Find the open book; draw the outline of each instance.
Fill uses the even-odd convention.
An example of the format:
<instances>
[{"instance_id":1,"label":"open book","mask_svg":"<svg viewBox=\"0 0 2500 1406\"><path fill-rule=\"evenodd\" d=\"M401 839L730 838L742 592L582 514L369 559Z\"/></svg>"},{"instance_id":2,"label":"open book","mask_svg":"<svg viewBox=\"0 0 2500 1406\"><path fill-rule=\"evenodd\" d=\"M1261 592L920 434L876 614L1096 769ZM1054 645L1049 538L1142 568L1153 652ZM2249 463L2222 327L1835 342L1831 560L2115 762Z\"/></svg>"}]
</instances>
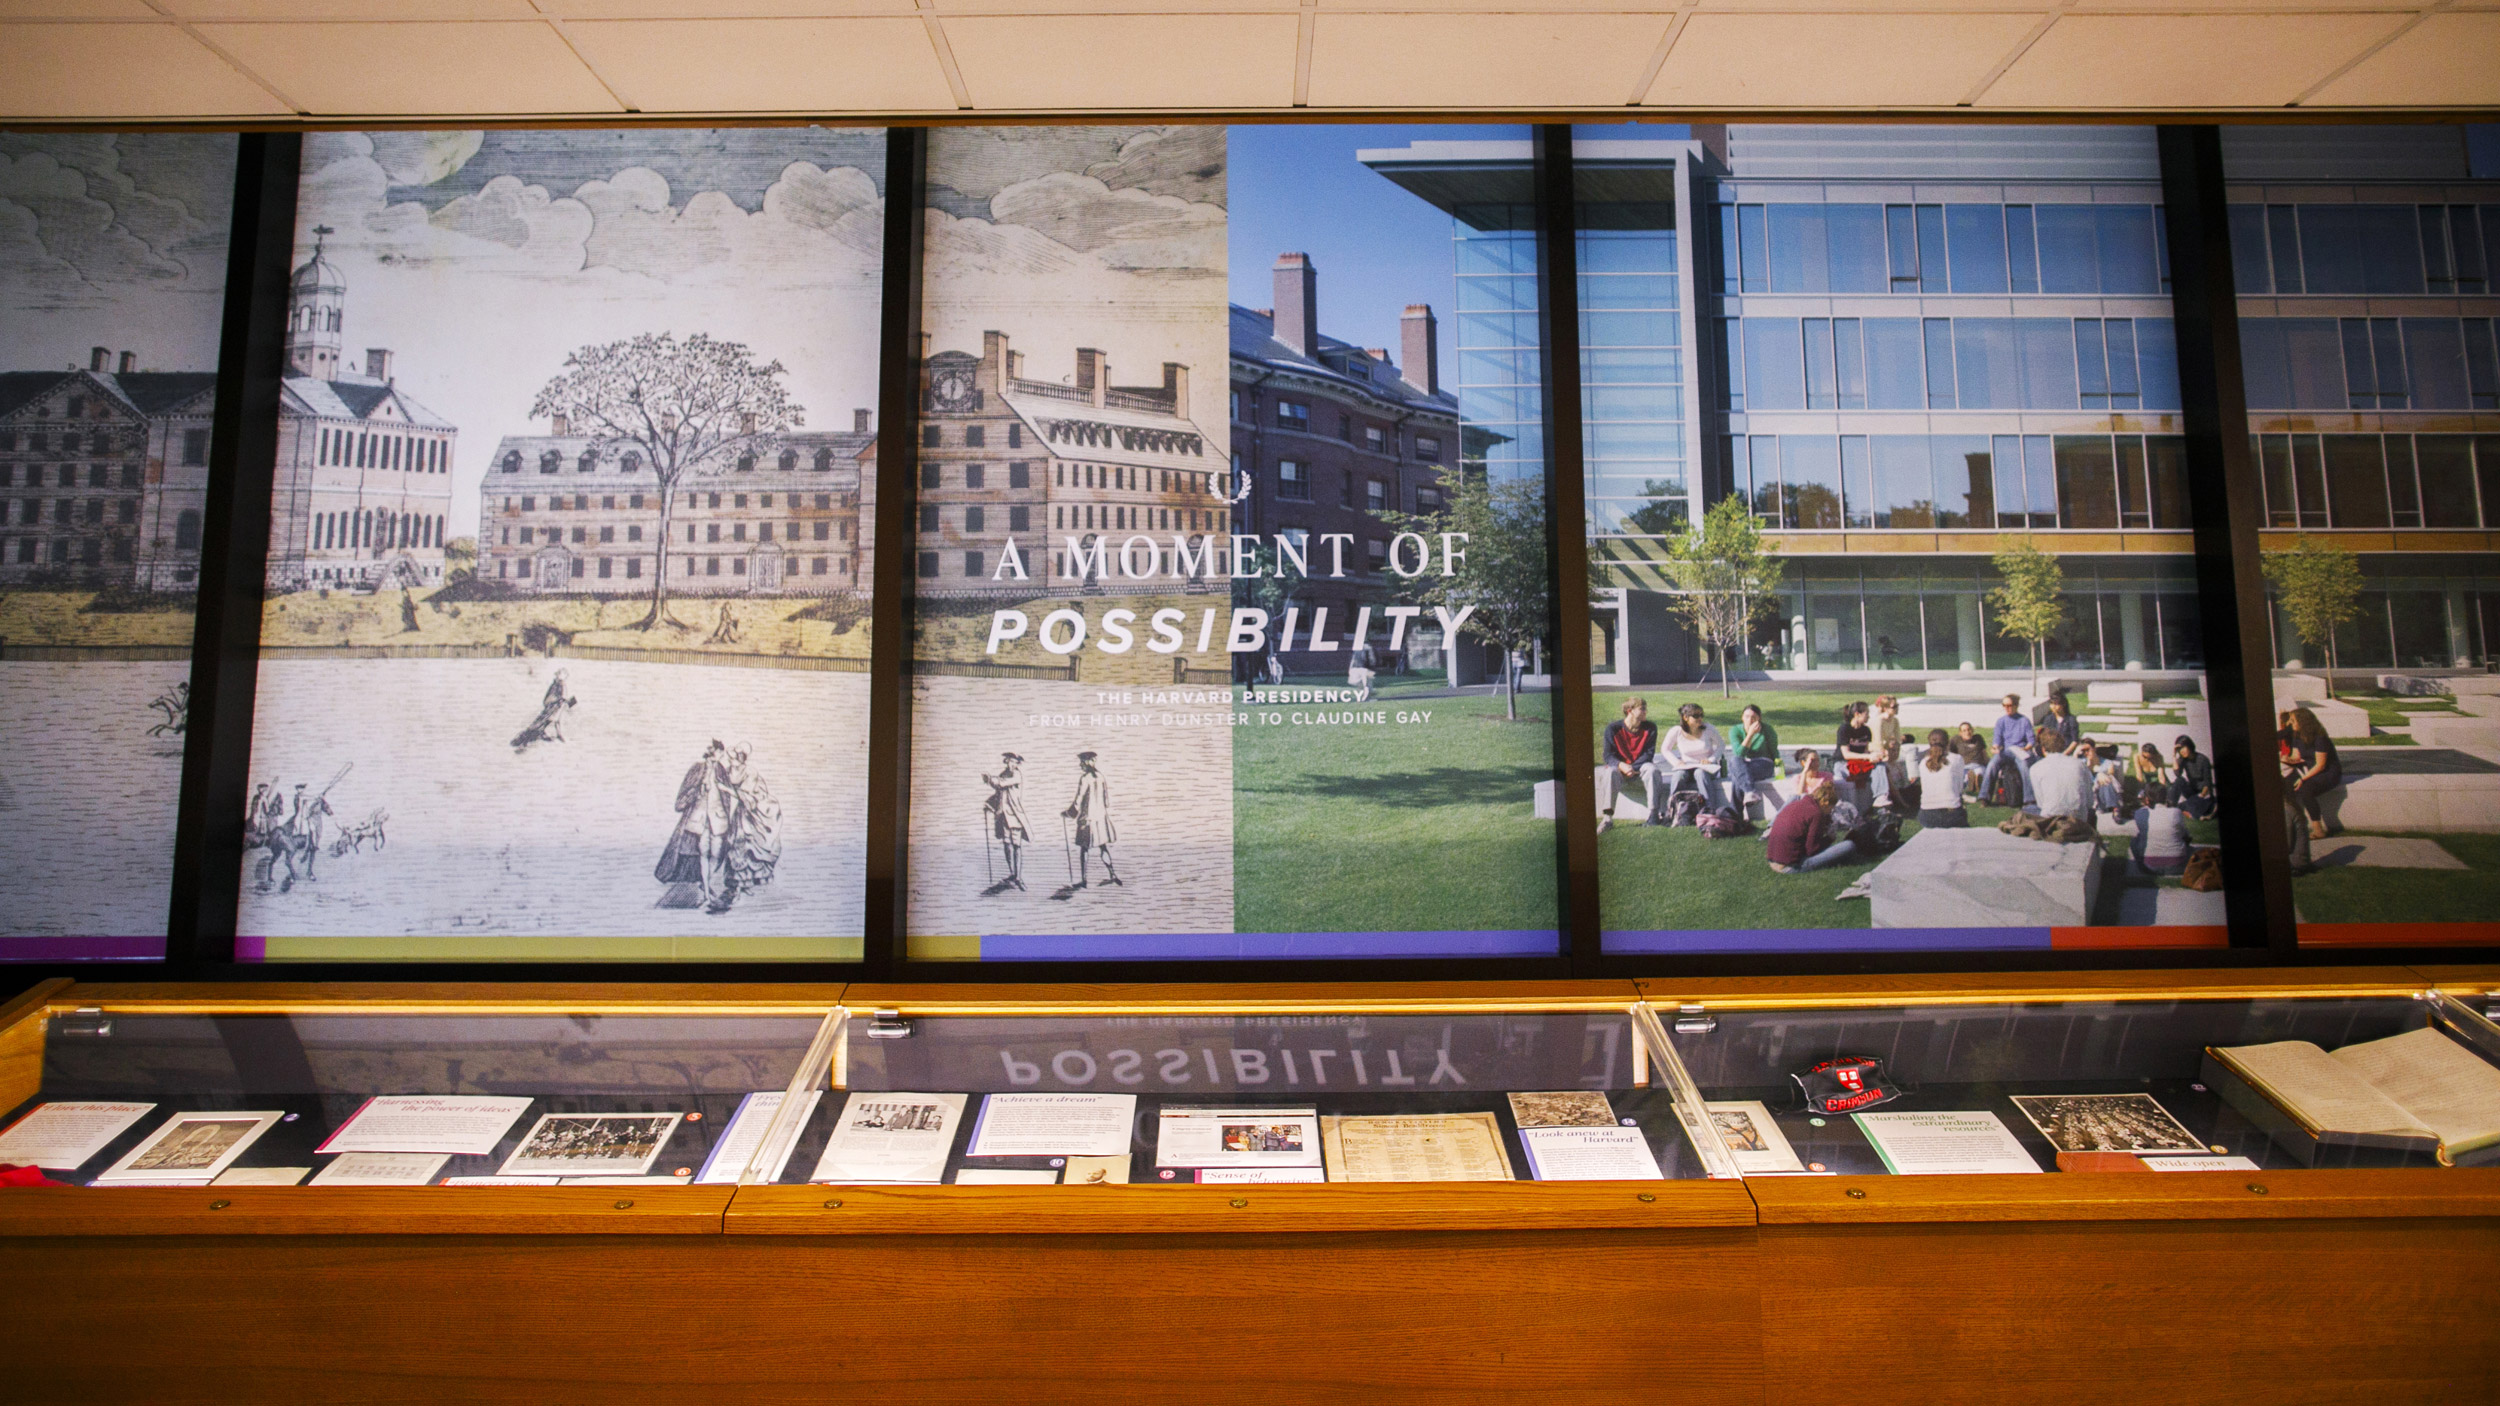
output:
<instances>
[{"instance_id":1,"label":"open book","mask_svg":"<svg viewBox=\"0 0 2500 1406\"><path fill-rule=\"evenodd\" d=\"M2281 1114L2314 1143L2429 1152L2448 1162L2483 1149L2500 1147L2500 1070L2436 1029L2426 1028L2346 1047L2330 1054L2311 1042L2295 1041L2208 1049L2207 1079L2232 1105L2282 1139ZM2254 1107L2234 1093L2251 1090L2272 1107Z\"/></svg>"}]
</instances>

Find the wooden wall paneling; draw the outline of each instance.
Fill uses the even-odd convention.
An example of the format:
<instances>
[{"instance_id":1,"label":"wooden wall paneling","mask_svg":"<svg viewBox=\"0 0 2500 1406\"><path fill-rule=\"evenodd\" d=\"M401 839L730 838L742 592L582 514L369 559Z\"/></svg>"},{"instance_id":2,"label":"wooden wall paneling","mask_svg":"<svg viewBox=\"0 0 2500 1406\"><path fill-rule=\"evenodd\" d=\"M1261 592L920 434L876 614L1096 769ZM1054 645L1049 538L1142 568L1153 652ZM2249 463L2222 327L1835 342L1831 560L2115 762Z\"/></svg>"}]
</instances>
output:
<instances>
[{"instance_id":1,"label":"wooden wall paneling","mask_svg":"<svg viewBox=\"0 0 2500 1406\"><path fill-rule=\"evenodd\" d=\"M2248 1172L2179 1172L2148 1175L2069 1173L2035 1175L1763 1177L1746 1183L1763 1225L2104 1221L2482 1218L2500 1225L2500 1168L2297 1169Z\"/></svg>"},{"instance_id":2,"label":"wooden wall paneling","mask_svg":"<svg viewBox=\"0 0 2500 1406\"><path fill-rule=\"evenodd\" d=\"M320 1237L388 1235L719 1235L734 1188L727 1186L625 1185L617 1186L473 1187L270 1187L261 1186L12 1188L0 1193L0 1238L41 1238L93 1244L91 1237L207 1236Z\"/></svg>"},{"instance_id":3,"label":"wooden wall paneling","mask_svg":"<svg viewBox=\"0 0 2500 1406\"><path fill-rule=\"evenodd\" d=\"M2486 1403L2500 1397L2500 1287L2476 1268L2500 1253L2500 1223L2492 1220L2287 1220L1973 1224L1764 1225L1758 1233L1765 1372L1775 1377L1774 1399L1910 1406L2145 1399L2278 1406L2366 1401Z\"/></svg>"}]
</instances>

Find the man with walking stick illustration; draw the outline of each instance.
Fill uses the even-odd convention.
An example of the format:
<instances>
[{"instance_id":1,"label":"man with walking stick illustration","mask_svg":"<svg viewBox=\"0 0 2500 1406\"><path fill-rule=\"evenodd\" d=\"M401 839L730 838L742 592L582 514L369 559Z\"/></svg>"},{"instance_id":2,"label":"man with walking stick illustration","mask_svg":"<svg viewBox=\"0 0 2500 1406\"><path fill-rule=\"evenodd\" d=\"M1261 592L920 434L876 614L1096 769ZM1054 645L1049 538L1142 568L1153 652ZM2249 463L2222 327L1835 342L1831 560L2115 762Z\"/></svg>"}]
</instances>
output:
<instances>
[{"instance_id":1,"label":"man with walking stick illustration","mask_svg":"<svg viewBox=\"0 0 2500 1406\"><path fill-rule=\"evenodd\" d=\"M1096 765L1097 754L1090 750L1078 753L1080 773L1074 798L1061 815L1074 823L1075 888L1087 888L1090 882L1089 861L1098 850L1106 875L1105 886L1124 886L1112 862L1111 847L1118 837L1110 812L1107 786Z\"/></svg>"},{"instance_id":2,"label":"man with walking stick illustration","mask_svg":"<svg viewBox=\"0 0 2500 1406\"><path fill-rule=\"evenodd\" d=\"M1021 891L1026 888L1021 876L1021 849L1032 841L1020 798L1022 756L1006 751L996 774L986 774L981 778L991 791L983 807L985 859L989 843L994 840L1003 853L1007 877L999 880L993 870L987 895L996 895L1011 887Z\"/></svg>"}]
</instances>

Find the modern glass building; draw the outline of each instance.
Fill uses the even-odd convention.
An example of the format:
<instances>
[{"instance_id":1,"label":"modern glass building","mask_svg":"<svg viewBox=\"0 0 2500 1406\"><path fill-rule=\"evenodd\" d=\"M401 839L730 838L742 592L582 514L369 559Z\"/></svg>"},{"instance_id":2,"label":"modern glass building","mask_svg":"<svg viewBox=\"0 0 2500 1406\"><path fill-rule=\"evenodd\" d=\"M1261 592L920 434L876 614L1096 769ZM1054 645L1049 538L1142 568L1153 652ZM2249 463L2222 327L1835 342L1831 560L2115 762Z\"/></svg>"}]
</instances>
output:
<instances>
[{"instance_id":1,"label":"modern glass building","mask_svg":"<svg viewBox=\"0 0 2500 1406\"><path fill-rule=\"evenodd\" d=\"M2264 474L2267 548L2287 547L2305 533L2356 552L2365 584L2354 619L2337 630L2332 665L2352 671L2484 668L2500 637L2500 350L2493 337L2500 296L2491 279L2500 261L2500 181L2472 180L2464 129L2447 125L2224 130L2224 147L2251 430ZM2324 642L2305 640L2279 607L2274 611L2276 663L2285 668L2329 668Z\"/></svg>"}]
</instances>

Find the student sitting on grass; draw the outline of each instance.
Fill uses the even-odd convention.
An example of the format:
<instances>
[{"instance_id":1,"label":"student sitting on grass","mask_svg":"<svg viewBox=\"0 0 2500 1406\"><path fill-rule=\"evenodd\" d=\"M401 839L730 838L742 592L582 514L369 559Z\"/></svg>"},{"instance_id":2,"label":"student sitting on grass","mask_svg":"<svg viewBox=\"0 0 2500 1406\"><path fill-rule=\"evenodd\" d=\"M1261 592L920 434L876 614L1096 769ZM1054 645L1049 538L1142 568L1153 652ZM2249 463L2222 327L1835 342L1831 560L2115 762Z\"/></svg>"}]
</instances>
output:
<instances>
[{"instance_id":1,"label":"student sitting on grass","mask_svg":"<svg viewBox=\"0 0 2500 1406\"><path fill-rule=\"evenodd\" d=\"M2021 792L2019 804L2028 807L2034 800L2031 769L2040 752L2038 737L2030 720L2021 715L2019 696L2007 693L2001 700L2003 715L1995 721L1993 737L1996 754L1987 764L1980 787L1983 800L1996 794L1998 775L2009 768L2017 773Z\"/></svg>"},{"instance_id":2,"label":"student sitting on grass","mask_svg":"<svg viewBox=\"0 0 2500 1406\"><path fill-rule=\"evenodd\" d=\"M1970 764L1964 756L1953 750L1947 735L1941 728L1928 732L1926 749L1916 768L1916 778L1920 784L1921 807L1917 814L1920 825L1927 829L1967 828L1968 821L1964 803L1964 784L1970 771Z\"/></svg>"},{"instance_id":3,"label":"student sitting on grass","mask_svg":"<svg viewBox=\"0 0 2500 1406\"><path fill-rule=\"evenodd\" d=\"M2174 796L2179 807L2195 818L2211 818L2216 811L2217 799L2214 768L2210 759L2197 752L2192 737L2181 733L2175 740L2174 763L2172 775Z\"/></svg>"},{"instance_id":4,"label":"student sitting on grass","mask_svg":"<svg viewBox=\"0 0 2500 1406\"><path fill-rule=\"evenodd\" d=\"M1635 697L1623 703L1619 720L1606 725L1600 742L1603 759L1596 769L1596 788L1600 813L1598 828L1600 834L1611 827L1615 803L1624 784L1637 778L1644 790L1647 823L1657 824L1659 807L1657 747L1659 729L1647 719L1645 698Z\"/></svg>"},{"instance_id":5,"label":"student sitting on grass","mask_svg":"<svg viewBox=\"0 0 2500 1406\"><path fill-rule=\"evenodd\" d=\"M2048 752L2030 765L2030 784L2033 800L2025 809L2043 817L2069 815L2090 824L2093 814L2093 779L2089 764L2080 753L2087 744L2075 744L2075 750L2069 751L2050 740L2043 743Z\"/></svg>"},{"instance_id":6,"label":"student sitting on grass","mask_svg":"<svg viewBox=\"0 0 2500 1406\"><path fill-rule=\"evenodd\" d=\"M2152 742L2139 745L2123 782L2124 802L2132 806L2148 806L2162 803L2168 799L2171 777L2158 749ZM2119 814L2126 815L2123 805Z\"/></svg>"},{"instance_id":7,"label":"student sitting on grass","mask_svg":"<svg viewBox=\"0 0 2500 1406\"><path fill-rule=\"evenodd\" d=\"M1672 778L1666 792L1670 796L1690 785L1701 793L1708 808L1715 812L1728 804L1725 777L1730 761L1728 747L1715 727L1707 723L1705 711L1700 704L1688 703L1680 706L1678 726L1665 733L1661 764Z\"/></svg>"},{"instance_id":8,"label":"student sitting on grass","mask_svg":"<svg viewBox=\"0 0 2500 1406\"><path fill-rule=\"evenodd\" d=\"M2165 788L2146 792L2146 802L2134 814L2135 837L2130 844L2130 859L2139 870L2155 874L2178 874L2185 869L2190 851L2185 812L2172 802L2174 798Z\"/></svg>"},{"instance_id":9,"label":"student sitting on grass","mask_svg":"<svg viewBox=\"0 0 2500 1406\"><path fill-rule=\"evenodd\" d=\"M1837 800L1837 791L1828 777L1818 778L1808 790L1782 808L1771 824L1765 850L1772 871L1780 873L1810 872L1842 862L1856 852L1853 839L1844 833L1835 841L1830 836L1830 813Z\"/></svg>"},{"instance_id":10,"label":"student sitting on grass","mask_svg":"<svg viewBox=\"0 0 2500 1406\"><path fill-rule=\"evenodd\" d=\"M2081 745L2081 753L2092 766L2095 779L2094 794L2097 809L2114 814L2122 813L2123 774L2114 746L2086 742Z\"/></svg>"},{"instance_id":11,"label":"student sitting on grass","mask_svg":"<svg viewBox=\"0 0 2500 1406\"><path fill-rule=\"evenodd\" d=\"M1836 732L1834 758L1849 785L1869 788L1873 804L1878 808L1890 809L1892 805L1890 772L1881 755L1872 729L1869 725L1869 704L1855 700L1844 707L1842 720Z\"/></svg>"},{"instance_id":12,"label":"student sitting on grass","mask_svg":"<svg viewBox=\"0 0 2500 1406\"><path fill-rule=\"evenodd\" d=\"M1760 790L1772 780L1778 764L1779 743L1776 731L1768 724L1758 706L1747 704L1740 713L1740 728L1731 740L1735 761L1731 776L1741 804L1743 796Z\"/></svg>"},{"instance_id":13,"label":"student sitting on grass","mask_svg":"<svg viewBox=\"0 0 2500 1406\"><path fill-rule=\"evenodd\" d=\"M1965 761L1965 775L1968 792L1973 796L1979 794L1980 778L1989 761L1989 749L1986 739L1980 736L1972 723L1965 721L1959 724L1951 744L1952 750Z\"/></svg>"}]
</instances>

